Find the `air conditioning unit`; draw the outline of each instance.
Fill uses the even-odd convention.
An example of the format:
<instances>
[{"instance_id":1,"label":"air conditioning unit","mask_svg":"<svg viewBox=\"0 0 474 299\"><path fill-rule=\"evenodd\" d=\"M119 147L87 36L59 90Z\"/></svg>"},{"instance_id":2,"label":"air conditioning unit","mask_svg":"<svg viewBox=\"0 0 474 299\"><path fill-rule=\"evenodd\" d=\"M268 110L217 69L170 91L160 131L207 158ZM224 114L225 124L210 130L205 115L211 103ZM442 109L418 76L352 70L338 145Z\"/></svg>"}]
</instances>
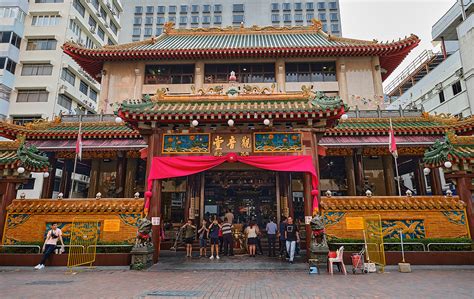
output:
<instances>
[{"instance_id":1,"label":"air conditioning unit","mask_svg":"<svg viewBox=\"0 0 474 299\"><path fill-rule=\"evenodd\" d=\"M100 12L98 12L96 13L97 17L102 18L102 16Z\"/></svg>"},{"instance_id":2,"label":"air conditioning unit","mask_svg":"<svg viewBox=\"0 0 474 299\"><path fill-rule=\"evenodd\" d=\"M95 28L96 30L95 26L91 26L90 29L91 33L95 33Z\"/></svg>"},{"instance_id":3,"label":"air conditioning unit","mask_svg":"<svg viewBox=\"0 0 474 299\"><path fill-rule=\"evenodd\" d=\"M107 28L109 28L109 25L106 23L103 25Z\"/></svg>"},{"instance_id":4,"label":"air conditioning unit","mask_svg":"<svg viewBox=\"0 0 474 299\"><path fill-rule=\"evenodd\" d=\"M67 91L67 86L63 85L61 85L59 89L59 93L62 94L66 91Z\"/></svg>"},{"instance_id":5,"label":"air conditioning unit","mask_svg":"<svg viewBox=\"0 0 474 299\"><path fill-rule=\"evenodd\" d=\"M110 10L112 11L112 6L109 1L106 5L109 9Z\"/></svg>"},{"instance_id":6,"label":"air conditioning unit","mask_svg":"<svg viewBox=\"0 0 474 299\"><path fill-rule=\"evenodd\" d=\"M112 15L117 15L116 11L113 10L111 11Z\"/></svg>"}]
</instances>

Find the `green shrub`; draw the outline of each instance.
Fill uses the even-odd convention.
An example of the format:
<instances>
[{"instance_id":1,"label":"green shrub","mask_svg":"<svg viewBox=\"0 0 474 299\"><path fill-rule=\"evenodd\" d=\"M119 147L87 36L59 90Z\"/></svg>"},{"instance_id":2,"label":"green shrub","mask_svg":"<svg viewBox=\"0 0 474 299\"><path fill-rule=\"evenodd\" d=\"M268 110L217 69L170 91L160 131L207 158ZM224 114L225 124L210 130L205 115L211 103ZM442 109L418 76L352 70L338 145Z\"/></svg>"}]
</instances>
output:
<instances>
[{"instance_id":1,"label":"green shrub","mask_svg":"<svg viewBox=\"0 0 474 299\"><path fill-rule=\"evenodd\" d=\"M125 242L98 242L97 245L131 245L129 246L107 247L102 247L98 246L96 250L97 253L130 253L133 244ZM31 254L38 253L37 248L29 247L0 247L0 253L10 253L27 254ZM36 245L42 247L44 243L42 242L19 242L13 245ZM69 249L70 248L66 247L64 252L67 254Z\"/></svg>"}]
</instances>

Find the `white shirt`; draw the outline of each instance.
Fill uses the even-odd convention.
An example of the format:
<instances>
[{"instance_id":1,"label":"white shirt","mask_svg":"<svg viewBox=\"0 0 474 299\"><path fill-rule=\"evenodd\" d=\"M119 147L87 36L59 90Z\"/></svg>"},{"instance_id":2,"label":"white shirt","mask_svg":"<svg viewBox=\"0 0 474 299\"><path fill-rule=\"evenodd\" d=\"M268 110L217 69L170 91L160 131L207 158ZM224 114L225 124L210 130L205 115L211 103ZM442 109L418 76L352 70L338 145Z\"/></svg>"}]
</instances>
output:
<instances>
[{"instance_id":1,"label":"white shirt","mask_svg":"<svg viewBox=\"0 0 474 299\"><path fill-rule=\"evenodd\" d=\"M62 233L61 229L57 228L56 230L50 230L47 235L47 239L46 244L51 245L57 245L59 238L62 234ZM51 235L52 231L57 237L58 238L52 238Z\"/></svg>"}]
</instances>

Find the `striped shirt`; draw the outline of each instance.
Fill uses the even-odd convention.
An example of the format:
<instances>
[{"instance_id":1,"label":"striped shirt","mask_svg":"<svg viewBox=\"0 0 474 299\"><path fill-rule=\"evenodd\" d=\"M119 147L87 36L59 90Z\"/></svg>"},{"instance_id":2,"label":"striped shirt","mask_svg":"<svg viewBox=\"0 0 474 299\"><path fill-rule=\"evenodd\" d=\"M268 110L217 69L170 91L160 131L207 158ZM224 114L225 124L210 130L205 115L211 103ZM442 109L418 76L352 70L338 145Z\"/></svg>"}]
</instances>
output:
<instances>
[{"instance_id":1,"label":"striped shirt","mask_svg":"<svg viewBox=\"0 0 474 299\"><path fill-rule=\"evenodd\" d=\"M222 224L222 233L223 235L232 233L232 231L233 225L231 223L227 223L227 222Z\"/></svg>"}]
</instances>

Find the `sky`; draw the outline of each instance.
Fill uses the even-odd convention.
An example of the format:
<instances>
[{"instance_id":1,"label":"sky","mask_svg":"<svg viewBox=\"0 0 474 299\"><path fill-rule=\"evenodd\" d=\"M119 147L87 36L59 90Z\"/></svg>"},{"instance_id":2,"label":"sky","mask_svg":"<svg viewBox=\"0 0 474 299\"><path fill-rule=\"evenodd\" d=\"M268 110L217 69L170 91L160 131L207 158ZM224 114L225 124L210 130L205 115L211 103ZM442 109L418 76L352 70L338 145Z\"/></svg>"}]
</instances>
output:
<instances>
[{"instance_id":1,"label":"sky","mask_svg":"<svg viewBox=\"0 0 474 299\"><path fill-rule=\"evenodd\" d=\"M455 4L456 0L339 0L341 13L342 27L342 35L345 37L370 40L375 39L379 41L388 41L397 40L413 33L417 35L421 40L419 46L412 51L398 68L384 82L384 87L388 83L425 49L432 49L431 29L432 25L444 15L451 6Z\"/></svg>"}]
</instances>

